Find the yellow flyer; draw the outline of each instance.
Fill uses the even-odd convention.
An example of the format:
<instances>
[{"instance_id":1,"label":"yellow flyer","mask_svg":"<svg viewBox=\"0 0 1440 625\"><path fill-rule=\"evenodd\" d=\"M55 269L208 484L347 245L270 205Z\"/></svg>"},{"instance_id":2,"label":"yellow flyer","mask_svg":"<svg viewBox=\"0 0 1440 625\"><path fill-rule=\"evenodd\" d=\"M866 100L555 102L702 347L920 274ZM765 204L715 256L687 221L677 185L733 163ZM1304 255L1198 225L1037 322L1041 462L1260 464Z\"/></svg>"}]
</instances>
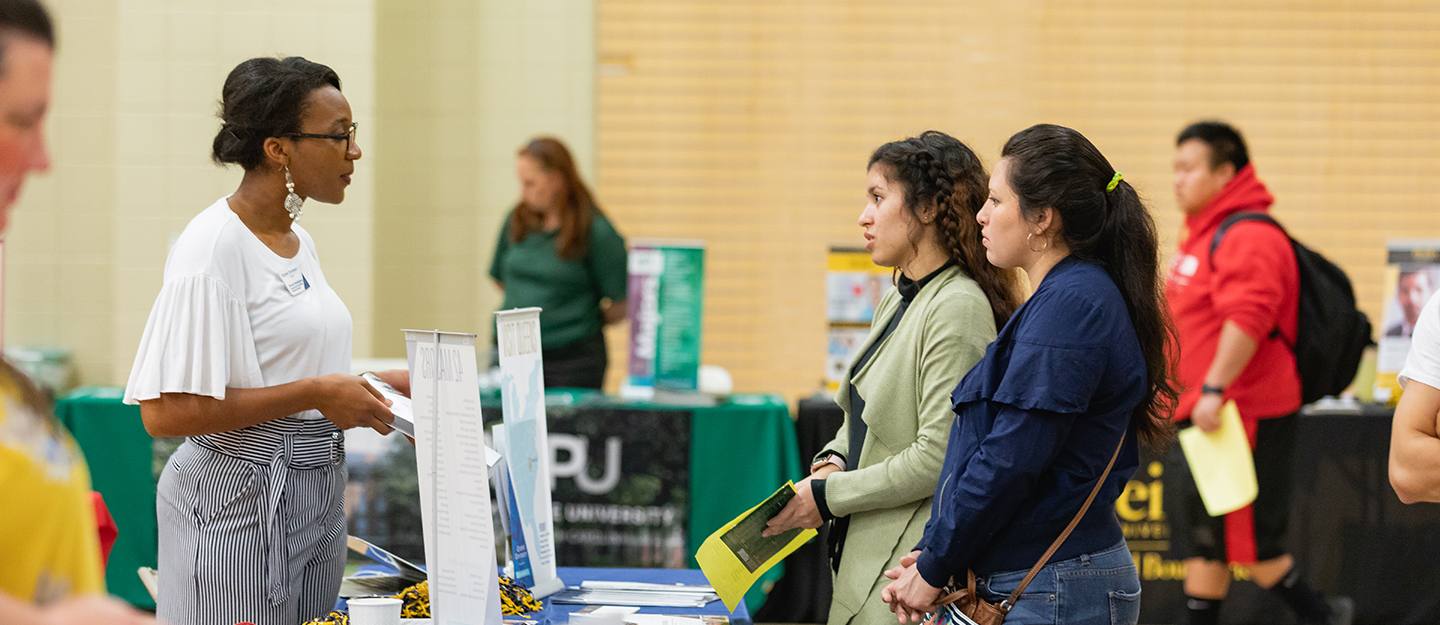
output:
<instances>
[{"instance_id":1,"label":"yellow flyer","mask_svg":"<svg viewBox=\"0 0 1440 625\"><path fill-rule=\"evenodd\" d=\"M815 530L794 529L775 536L767 537L762 536L768 521L778 515L795 495L793 483L788 482L770 497L720 528L705 540L696 554L696 559L707 578L728 609L733 612L745 594L761 575L817 534Z\"/></svg>"},{"instance_id":2,"label":"yellow flyer","mask_svg":"<svg viewBox=\"0 0 1440 625\"><path fill-rule=\"evenodd\" d=\"M1254 500L1258 492L1252 453L1237 409L1233 401L1229 401L1221 408L1221 426L1213 432L1205 432L1194 426L1186 428L1178 433L1178 438L1192 472L1199 493L1210 515L1219 516L1242 508Z\"/></svg>"}]
</instances>

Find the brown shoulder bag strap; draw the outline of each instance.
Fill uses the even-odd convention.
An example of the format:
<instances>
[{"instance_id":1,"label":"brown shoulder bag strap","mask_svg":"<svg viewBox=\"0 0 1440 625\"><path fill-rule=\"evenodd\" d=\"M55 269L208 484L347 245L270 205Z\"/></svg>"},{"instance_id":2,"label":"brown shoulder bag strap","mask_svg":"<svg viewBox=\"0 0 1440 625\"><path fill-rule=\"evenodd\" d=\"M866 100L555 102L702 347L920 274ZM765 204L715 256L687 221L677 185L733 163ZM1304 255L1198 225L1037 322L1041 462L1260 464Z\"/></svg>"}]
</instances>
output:
<instances>
[{"instance_id":1,"label":"brown shoulder bag strap","mask_svg":"<svg viewBox=\"0 0 1440 625\"><path fill-rule=\"evenodd\" d=\"M1100 477L1079 511L1061 534L1041 557L1018 586L999 607L1002 613L1007 613L1018 601L1023 591L1068 537L1084 516L1104 484L1123 446L1124 440L1128 434L1128 430L1119 442L1105 470Z\"/></svg>"}]
</instances>

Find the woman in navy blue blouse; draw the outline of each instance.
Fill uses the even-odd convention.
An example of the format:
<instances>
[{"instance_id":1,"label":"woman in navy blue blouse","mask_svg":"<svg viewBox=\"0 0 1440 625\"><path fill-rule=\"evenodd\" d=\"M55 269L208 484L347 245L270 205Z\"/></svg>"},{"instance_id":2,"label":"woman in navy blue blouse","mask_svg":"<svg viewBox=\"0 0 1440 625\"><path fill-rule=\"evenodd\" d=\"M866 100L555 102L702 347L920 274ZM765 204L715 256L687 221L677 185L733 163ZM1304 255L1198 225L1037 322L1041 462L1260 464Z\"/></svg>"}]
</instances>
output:
<instances>
[{"instance_id":1,"label":"woman in navy blue blouse","mask_svg":"<svg viewBox=\"0 0 1440 625\"><path fill-rule=\"evenodd\" d=\"M1052 125L1036 125L1009 139L991 177L989 200L978 216L989 261L998 266L1024 270L1035 289L951 395L956 414L929 525L914 552L886 575L895 579L882 595L903 623L935 609L943 587L953 579L964 585L968 569L977 575L977 595L995 605L1005 600L1076 515L1120 446L1118 458L1087 513L1013 606L1006 625L1037 623L1136 623L1139 610L1139 580L1112 505L1138 464L1138 443L1163 444L1172 434L1168 415L1176 397L1166 346L1174 334L1161 302L1155 226L1142 201L1093 144L1075 130Z\"/></svg>"}]
</instances>

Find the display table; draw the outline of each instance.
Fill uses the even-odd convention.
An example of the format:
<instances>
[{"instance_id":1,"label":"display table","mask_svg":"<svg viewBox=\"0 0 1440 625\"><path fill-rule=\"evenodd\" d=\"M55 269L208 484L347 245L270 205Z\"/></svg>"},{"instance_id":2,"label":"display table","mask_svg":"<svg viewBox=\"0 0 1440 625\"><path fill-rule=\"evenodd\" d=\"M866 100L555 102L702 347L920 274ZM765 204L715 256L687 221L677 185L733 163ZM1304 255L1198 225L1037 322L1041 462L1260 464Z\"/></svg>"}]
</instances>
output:
<instances>
[{"instance_id":1,"label":"display table","mask_svg":"<svg viewBox=\"0 0 1440 625\"><path fill-rule=\"evenodd\" d=\"M661 567L698 567L693 556L703 540L726 523L769 496L786 481L801 478L793 420L782 397L773 395L735 395L715 406L626 401L586 390L556 389L546 391L547 418L552 448L572 450L567 459L553 464L558 563L563 566ZM784 572L779 565L764 575L746 596L752 606L764 603L765 587ZM481 400L486 424L500 423L503 414L498 396ZM684 517L683 525L671 526L663 520L671 515ZM584 453L583 468L576 466L574 448Z\"/></svg>"},{"instance_id":2,"label":"display table","mask_svg":"<svg viewBox=\"0 0 1440 625\"><path fill-rule=\"evenodd\" d=\"M106 583L108 591L138 607L154 610L155 604L136 574L139 567L155 567L157 555L156 497L153 464L152 440L143 427L139 407L122 404L123 388L84 387L73 391L57 401L55 409L56 416L78 442L89 468L93 488L102 495L119 531L106 568Z\"/></svg>"},{"instance_id":3,"label":"display table","mask_svg":"<svg viewBox=\"0 0 1440 625\"><path fill-rule=\"evenodd\" d=\"M1389 485L1387 468L1392 410L1378 405L1348 410L1307 410L1298 429L1293 478L1294 496L1288 545L1299 567L1317 588L1355 599L1355 624L1440 623L1440 569L1434 565L1440 550L1440 504L1402 505ZM1146 457L1114 506L1138 566L1143 588L1141 623L1174 623L1181 610L1183 563L1170 548L1170 526L1163 495L1173 490L1157 458ZM1223 623L1292 623L1294 618L1280 601L1248 581L1233 584L1222 615ZM774 588L773 602L780 606L830 592L829 569L819 570L807 560L790 567ZM803 442L830 440L843 415L833 401L807 399L799 404L797 426ZM805 614L804 622L823 622L828 614L828 603L820 613ZM767 603L756 615L768 621L771 607ZM794 588L806 589L805 594L789 595ZM787 560L806 557L798 551ZM791 575L806 575L808 579L791 579Z\"/></svg>"},{"instance_id":4,"label":"display table","mask_svg":"<svg viewBox=\"0 0 1440 625\"><path fill-rule=\"evenodd\" d=\"M695 585L710 585L699 570L687 569L656 569L559 567L556 572L568 587L577 587L586 581L629 582ZM735 625L752 625L752 619L746 603L743 598L733 614L728 612L722 600L712 601L703 608L657 607L641 607L638 612L648 614L726 616ZM538 621L540 625L565 625L569 620L569 615L588 606L576 604L555 604L549 597L542 599L542 610L522 617ZM382 564L372 564L362 568L392 573L396 570ZM428 623L429 619L414 619L413 622ZM343 599L336 609L346 609Z\"/></svg>"},{"instance_id":5,"label":"display table","mask_svg":"<svg viewBox=\"0 0 1440 625\"><path fill-rule=\"evenodd\" d=\"M801 477L794 426L782 397L768 395L737 395L714 407L628 402L589 391L560 390L545 393L552 446L565 451L565 461L554 465L557 538L574 539L557 545L558 564L631 567L637 558L647 566L696 567L692 554L709 534L765 498L786 481ZM60 402L56 409L82 446L97 489L104 495L121 531L108 569L110 590L138 606L154 606L134 572L138 566L156 566L155 461L163 461L142 426L138 408L121 404L122 389L79 389ZM351 487L346 490L350 532L408 558L423 559L413 447L392 436L394 453L369 464L351 455ZM764 585L780 576L784 568L776 566L746 596L754 606L764 601ZM486 424L501 421L501 403L497 396L481 397Z\"/></svg>"},{"instance_id":6,"label":"display table","mask_svg":"<svg viewBox=\"0 0 1440 625\"><path fill-rule=\"evenodd\" d=\"M767 601L756 610L755 618L762 622L799 623L823 623L827 621L832 597L832 581L828 545L829 524L819 527L817 537L799 548L784 560L785 574L774 585ZM798 470L807 475L809 462L832 440L843 422L844 414L829 396L800 399L798 403L798 414L806 416L796 421L798 452Z\"/></svg>"}]
</instances>

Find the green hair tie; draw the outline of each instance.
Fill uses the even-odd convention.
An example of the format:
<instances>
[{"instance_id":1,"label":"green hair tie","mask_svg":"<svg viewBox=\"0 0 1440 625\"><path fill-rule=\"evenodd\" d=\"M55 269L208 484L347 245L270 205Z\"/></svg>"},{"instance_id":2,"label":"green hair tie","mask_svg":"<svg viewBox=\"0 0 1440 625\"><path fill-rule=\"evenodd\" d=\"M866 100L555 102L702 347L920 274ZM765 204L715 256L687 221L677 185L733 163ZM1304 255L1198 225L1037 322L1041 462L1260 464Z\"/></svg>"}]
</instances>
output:
<instances>
[{"instance_id":1,"label":"green hair tie","mask_svg":"<svg viewBox=\"0 0 1440 625\"><path fill-rule=\"evenodd\" d=\"M1106 186L1106 192L1108 193L1114 191L1117 187L1120 181L1124 180L1123 174L1119 172L1116 172L1110 181Z\"/></svg>"}]
</instances>

